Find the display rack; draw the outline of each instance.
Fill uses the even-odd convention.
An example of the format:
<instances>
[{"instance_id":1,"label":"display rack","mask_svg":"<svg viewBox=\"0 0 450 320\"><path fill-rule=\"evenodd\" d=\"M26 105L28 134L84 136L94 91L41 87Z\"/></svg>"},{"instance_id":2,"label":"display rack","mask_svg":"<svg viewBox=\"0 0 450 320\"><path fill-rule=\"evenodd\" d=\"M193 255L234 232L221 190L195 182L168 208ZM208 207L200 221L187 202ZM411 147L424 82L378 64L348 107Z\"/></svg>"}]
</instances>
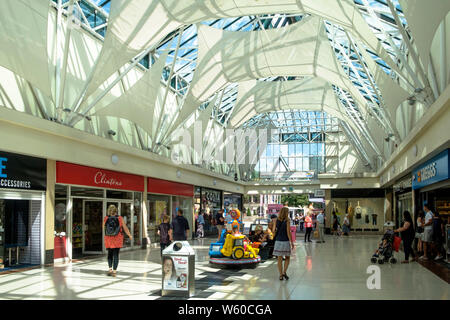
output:
<instances>
[{"instance_id":1,"label":"display rack","mask_svg":"<svg viewBox=\"0 0 450 320\"><path fill-rule=\"evenodd\" d=\"M450 201L442 200L437 200L436 203L436 209L442 217L447 218L447 222L445 222L450 224Z\"/></svg>"}]
</instances>

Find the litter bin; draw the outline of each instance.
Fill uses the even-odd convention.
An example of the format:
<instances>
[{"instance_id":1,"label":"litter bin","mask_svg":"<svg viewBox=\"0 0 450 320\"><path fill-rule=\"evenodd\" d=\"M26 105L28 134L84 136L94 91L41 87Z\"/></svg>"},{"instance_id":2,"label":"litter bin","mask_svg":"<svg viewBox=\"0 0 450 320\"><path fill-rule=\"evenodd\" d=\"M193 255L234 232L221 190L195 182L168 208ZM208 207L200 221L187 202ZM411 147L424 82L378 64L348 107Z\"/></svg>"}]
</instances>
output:
<instances>
[{"instance_id":1,"label":"litter bin","mask_svg":"<svg viewBox=\"0 0 450 320\"><path fill-rule=\"evenodd\" d=\"M175 241L162 251L162 296L192 297L195 292L195 253L194 251L187 241Z\"/></svg>"}]
</instances>

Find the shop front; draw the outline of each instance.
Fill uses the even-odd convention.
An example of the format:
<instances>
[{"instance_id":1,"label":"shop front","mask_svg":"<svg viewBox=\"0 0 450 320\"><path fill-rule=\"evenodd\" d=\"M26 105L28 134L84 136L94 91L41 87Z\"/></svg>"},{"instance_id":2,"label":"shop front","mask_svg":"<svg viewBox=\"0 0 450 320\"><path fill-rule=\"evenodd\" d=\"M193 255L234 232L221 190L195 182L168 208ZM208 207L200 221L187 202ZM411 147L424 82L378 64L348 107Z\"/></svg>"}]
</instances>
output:
<instances>
[{"instance_id":1,"label":"shop front","mask_svg":"<svg viewBox=\"0 0 450 320\"><path fill-rule=\"evenodd\" d=\"M370 233L378 233L383 231L384 220L384 190L380 189L337 189L335 190L331 190L331 210L327 210L327 217L328 221L332 222L332 214L335 213L341 225L342 224L346 214L348 214L351 226L351 231Z\"/></svg>"},{"instance_id":2,"label":"shop front","mask_svg":"<svg viewBox=\"0 0 450 320\"><path fill-rule=\"evenodd\" d=\"M76 259L91 254L101 254L106 252L104 245L104 231L102 227L103 220L107 213L107 208L111 205L115 205L118 210L118 215L122 216L126 225L133 235L132 241L125 235L124 249L139 248L141 244L142 234L142 201L145 181L144 177L135 175L62 162L56 162L55 210L55 252L54 257L55 261Z\"/></svg>"},{"instance_id":3,"label":"shop front","mask_svg":"<svg viewBox=\"0 0 450 320\"><path fill-rule=\"evenodd\" d=\"M408 210L414 218L413 206L412 185L411 173L408 176L404 177L396 182L393 187L394 195L395 199L394 202L395 204L394 209L395 223L397 228L402 225L403 217L403 213Z\"/></svg>"},{"instance_id":4,"label":"shop front","mask_svg":"<svg viewBox=\"0 0 450 320\"><path fill-rule=\"evenodd\" d=\"M205 236L212 235L217 235L217 229L213 222L214 219L219 210L223 209L223 196L222 191L218 190L201 187L195 187L195 202L194 209L196 218L200 212L203 214L205 222L204 230L205 232Z\"/></svg>"},{"instance_id":5,"label":"shop front","mask_svg":"<svg viewBox=\"0 0 450 320\"><path fill-rule=\"evenodd\" d=\"M445 224L450 224L450 178L449 174L450 170L449 153L449 149L447 149L431 159L418 166L412 173L412 188L415 193L415 203L417 210L423 210L423 204L427 202L432 211L439 213Z\"/></svg>"},{"instance_id":6,"label":"shop front","mask_svg":"<svg viewBox=\"0 0 450 320\"><path fill-rule=\"evenodd\" d=\"M149 238L152 243L159 243L159 237L157 234L158 227L162 220L163 215L169 216L171 222L176 216L179 209L183 210L183 215L189 222L190 231L194 231L195 221L194 222L193 208L194 186L192 185L180 183L153 178L148 178L147 181L148 195L147 193L148 207L147 228Z\"/></svg>"},{"instance_id":7,"label":"shop front","mask_svg":"<svg viewBox=\"0 0 450 320\"><path fill-rule=\"evenodd\" d=\"M0 272L16 268L20 268L43 264L45 260L45 246L44 242L45 236L45 199L47 172L47 160L0 151Z\"/></svg>"},{"instance_id":8,"label":"shop front","mask_svg":"<svg viewBox=\"0 0 450 320\"><path fill-rule=\"evenodd\" d=\"M242 212L244 210L243 205L243 194L235 193L223 192L223 198L224 208L227 209L238 209Z\"/></svg>"}]
</instances>

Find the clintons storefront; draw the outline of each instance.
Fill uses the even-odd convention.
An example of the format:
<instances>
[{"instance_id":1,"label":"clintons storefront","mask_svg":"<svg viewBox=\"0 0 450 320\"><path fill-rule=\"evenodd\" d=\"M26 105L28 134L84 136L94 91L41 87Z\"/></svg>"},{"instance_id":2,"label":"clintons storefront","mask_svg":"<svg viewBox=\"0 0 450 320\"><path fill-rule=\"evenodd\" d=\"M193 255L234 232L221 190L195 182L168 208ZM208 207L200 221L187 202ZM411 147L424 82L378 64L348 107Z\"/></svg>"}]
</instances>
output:
<instances>
[{"instance_id":1,"label":"clintons storefront","mask_svg":"<svg viewBox=\"0 0 450 320\"><path fill-rule=\"evenodd\" d=\"M145 181L143 176L132 175L114 171L62 162L56 162L55 210L55 261L76 259L87 255L105 253L104 242L104 231L102 227L103 220L107 213L107 208L111 205L116 205L118 213L123 219L133 236L132 241L125 235L124 249L140 248L142 239L142 203Z\"/></svg>"}]
</instances>

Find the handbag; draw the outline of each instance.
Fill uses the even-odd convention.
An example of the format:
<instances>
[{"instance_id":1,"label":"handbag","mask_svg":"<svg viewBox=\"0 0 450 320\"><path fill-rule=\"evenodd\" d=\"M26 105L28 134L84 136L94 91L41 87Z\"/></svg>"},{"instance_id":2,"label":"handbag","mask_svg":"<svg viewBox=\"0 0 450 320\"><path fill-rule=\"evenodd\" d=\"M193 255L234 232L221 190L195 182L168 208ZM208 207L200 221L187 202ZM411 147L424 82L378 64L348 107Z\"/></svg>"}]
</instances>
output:
<instances>
[{"instance_id":1,"label":"handbag","mask_svg":"<svg viewBox=\"0 0 450 320\"><path fill-rule=\"evenodd\" d=\"M400 237L396 236L394 237L393 246L394 250L397 252L399 251L401 242L402 241Z\"/></svg>"}]
</instances>

